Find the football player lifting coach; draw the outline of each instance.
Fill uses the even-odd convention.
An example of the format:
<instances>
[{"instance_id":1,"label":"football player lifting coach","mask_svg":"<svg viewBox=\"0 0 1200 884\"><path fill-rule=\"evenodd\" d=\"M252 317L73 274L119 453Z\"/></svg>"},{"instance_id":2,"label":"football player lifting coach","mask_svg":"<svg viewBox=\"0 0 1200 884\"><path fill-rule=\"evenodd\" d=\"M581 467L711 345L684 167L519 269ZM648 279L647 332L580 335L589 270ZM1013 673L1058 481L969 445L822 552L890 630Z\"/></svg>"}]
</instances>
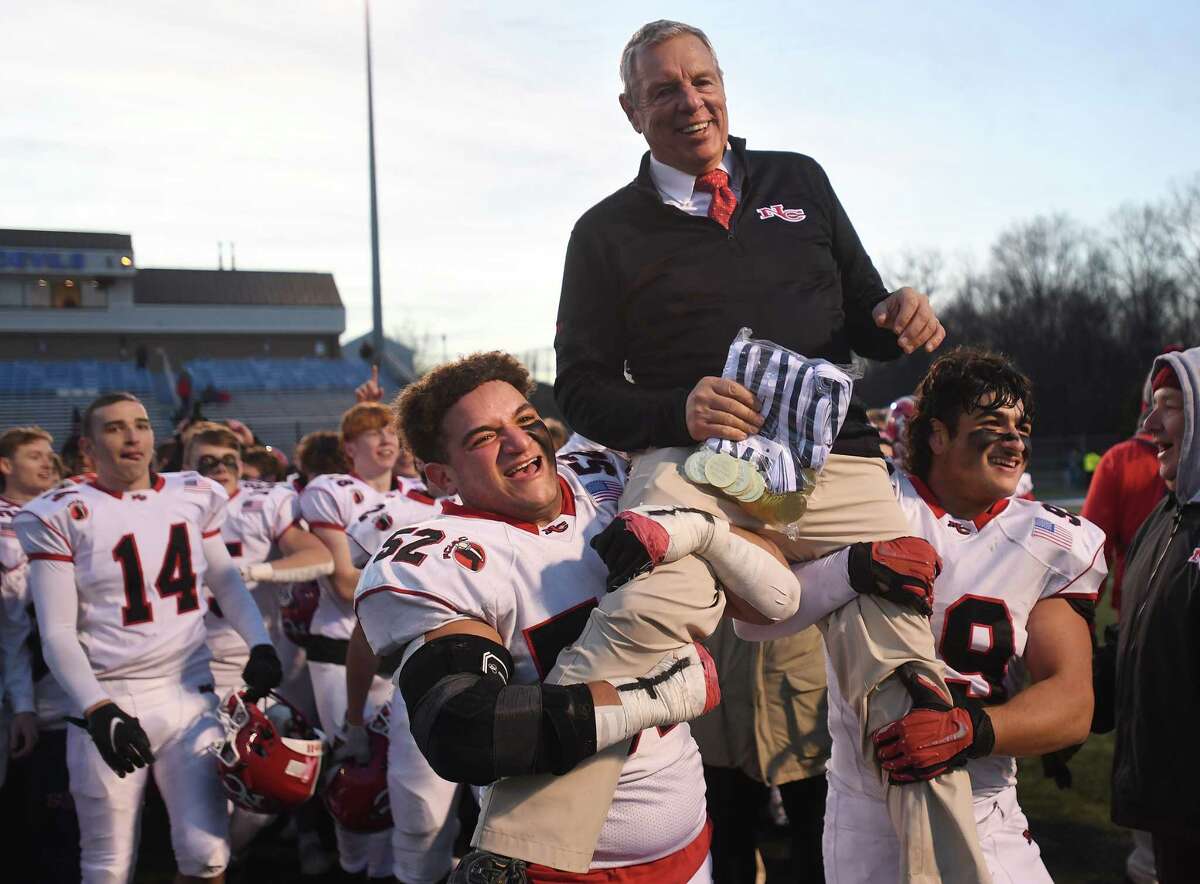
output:
<instances>
[{"instance_id":1,"label":"football player lifting coach","mask_svg":"<svg viewBox=\"0 0 1200 884\"><path fill-rule=\"evenodd\" d=\"M578 221L569 240L558 317L556 398L572 428L603 445L632 453L632 468L620 505L684 505L703 509L744 528L764 529L734 504L686 481L681 466L690 452L708 437L742 440L762 426L751 391L719 376L730 344L741 327L808 356L848 364L853 352L882 361L938 346L946 335L924 295L908 287L888 294L821 167L807 155L748 149L743 139L730 136L722 70L703 31L677 22L657 21L635 32L622 54L620 104L633 128L650 145L635 179L587 211ZM643 671L670 648L713 633L725 603L704 563L692 556L657 569L609 596L593 614L575 649L559 656L557 677ZM605 806L586 820L577 797L610 795L623 758L615 746L565 776L531 789L518 778L498 784L476 834L479 847L573 871L585 869ZM856 542L896 538L908 533L879 450L878 437L859 402L853 404L799 526L799 539L770 535L789 559L804 561ZM902 659L933 659L928 627L892 631L889 620L918 616L880 599L871 613L825 624L826 641L866 647L901 646L850 692L858 699L892 697L897 718L907 710L907 692L889 674ZM936 845L917 845L940 866L960 869L942 880L987 880L973 831L966 776L911 792L935 825ZM923 632L920 648L905 644Z\"/></svg>"}]
</instances>

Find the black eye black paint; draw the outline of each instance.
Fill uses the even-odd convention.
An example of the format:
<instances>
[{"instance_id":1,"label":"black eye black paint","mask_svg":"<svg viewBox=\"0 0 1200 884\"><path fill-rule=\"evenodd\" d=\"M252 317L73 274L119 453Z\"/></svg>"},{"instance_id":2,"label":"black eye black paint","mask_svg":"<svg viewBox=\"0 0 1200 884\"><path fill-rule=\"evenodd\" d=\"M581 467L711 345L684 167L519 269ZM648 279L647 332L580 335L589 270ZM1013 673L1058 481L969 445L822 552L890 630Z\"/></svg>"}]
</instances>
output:
<instances>
[{"instance_id":1,"label":"black eye black paint","mask_svg":"<svg viewBox=\"0 0 1200 884\"><path fill-rule=\"evenodd\" d=\"M969 433L968 438L972 445L978 452L983 453L994 444L1001 442L1016 442L1023 446L1023 457L1028 462L1031 452L1031 445L1028 437L1023 437L1015 432L1001 433L990 430L980 428Z\"/></svg>"},{"instance_id":2,"label":"black eye black paint","mask_svg":"<svg viewBox=\"0 0 1200 884\"><path fill-rule=\"evenodd\" d=\"M536 441L551 465L555 460L555 450L551 434L545 423L540 419L535 419L523 425L527 433Z\"/></svg>"}]
</instances>

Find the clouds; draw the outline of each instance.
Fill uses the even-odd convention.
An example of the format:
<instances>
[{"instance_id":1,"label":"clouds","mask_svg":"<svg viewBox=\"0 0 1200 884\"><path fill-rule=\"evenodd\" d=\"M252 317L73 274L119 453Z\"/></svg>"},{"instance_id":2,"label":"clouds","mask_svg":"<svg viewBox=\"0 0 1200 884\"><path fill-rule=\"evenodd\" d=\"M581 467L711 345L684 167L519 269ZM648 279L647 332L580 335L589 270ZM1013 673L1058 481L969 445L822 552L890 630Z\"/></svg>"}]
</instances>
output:
<instances>
[{"instance_id":1,"label":"clouds","mask_svg":"<svg viewBox=\"0 0 1200 884\"><path fill-rule=\"evenodd\" d=\"M1160 193L1169 178L1195 169L1196 121L1196 60L1181 42L1198 24L1195 9L1183 3L1155 18L1084 4L931 5L876 3L855 8L747 8L695 3L662 10L708 29L728 77L732 131L758 146L811 152L826 167L870 251L882 257L907 245L984 251L999 229L1040 212L1066 209L1092 221L1121 201ZM190 3L130 0L110 6L54 0L5 10L10 49L0 63L5 92L0 140L0 193L8 226L131 231L142 266L213 266L216 239L236 241L240 267L332 270L348 307L351 331L367 327L370 298L362 18L359 4L342 0ZM616 104L619 48L646 15L642 3L377 3L373 11L383 282L387 308L449 338L451 351L488 347L531 348L551 341L565 241L574 219L588 206L632 177L644 146L628 128Z\"/></svg>"}]
</instances>

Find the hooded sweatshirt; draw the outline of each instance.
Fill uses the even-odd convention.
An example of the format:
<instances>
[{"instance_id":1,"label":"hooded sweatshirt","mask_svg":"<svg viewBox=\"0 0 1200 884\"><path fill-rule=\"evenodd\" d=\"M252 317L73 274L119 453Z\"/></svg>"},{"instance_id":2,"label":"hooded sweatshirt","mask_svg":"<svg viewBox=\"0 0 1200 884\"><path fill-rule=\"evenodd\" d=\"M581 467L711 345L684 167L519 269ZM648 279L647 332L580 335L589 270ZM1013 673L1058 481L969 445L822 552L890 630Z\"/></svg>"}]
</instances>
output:
<instances>
[{"instance_id":1,"label":"hooded sweatshirt","mask_svg":"<svg viewBox=\"0 0 1200 884\"><path fill-rule=\"evenodd\" d=\"M1200 440L1197 436L1197 416L1200 412L1200 348L1158 356L1152 373L1169 364L1180 381L1185 420L1175 487L1149 515L1129 547L1124 583L1115 693L1117 721L1112 784L1112 818L1118 825L1150 831L1200 829L1200 767L1195 762L1194 736L1200 732Z\"/></svg>"}]
</instances>

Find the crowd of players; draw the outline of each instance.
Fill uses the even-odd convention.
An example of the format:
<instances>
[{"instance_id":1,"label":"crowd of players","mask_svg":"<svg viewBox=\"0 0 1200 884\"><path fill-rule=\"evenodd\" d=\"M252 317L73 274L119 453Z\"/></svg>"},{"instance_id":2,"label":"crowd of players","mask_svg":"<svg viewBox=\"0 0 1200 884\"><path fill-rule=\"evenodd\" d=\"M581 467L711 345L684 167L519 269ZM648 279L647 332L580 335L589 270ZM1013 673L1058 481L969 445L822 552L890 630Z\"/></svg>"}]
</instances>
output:
<instances>
[{"instance_id":1,"label":"crowd of players","mask_svg":"<svg viewBox=\"0 0 1200 884\"><path fill-rule=\"evenodd\" d=\"M592 870L638 869L642 880L710 881L715 836L704 801L705 769L685 723L719 701L711 661L699 645L668 653L653 671L580 684L553 677L556 656L578 637L598 599L637 574L691 553L703 557L721 580L740 639L766 641L803 630L839 607L875 595L926 615L960 696L952 700L916 668L905 673L914 711L876 734L877 757L866 761L856 744L858 710L829 682L833 740L824 863L846 881L885 880L903 850L879 776L880 764L894 783L930 781L967 763L985 864L1023 881L1048 880L1015 797L1015 755L1048 752L1082 742L1090 720L1090 647L1085 617L1104 577L1103 533L1085 521L1022 495L1032 399L1029 383L1000 357L961 350L936 362L915 400L899 403L883 438L899 448L893 479L913 537L854 545L817 562L785 568L734 529L723 534L696 511L643 509L615 517L628 462L542 419L528 402L529 377L511 356L483 354L437 369L387 407L375 378L360 387L337 432L313 432L297 445L293 471L238 423L193 422L157 448L145 407L129 393L100 396L84 414L77 461L63 468L48 434L32 426L0 434L0 538L7 752L32 818L29 853L43 881L127 881L137 861L141 807L151 774L166 805L179 880L218 880L254 849L254 838L283 813L297 832L300 870L348 877L434 883L451 872L462 795L501 777L566 773L599 751L634 739L611 804L603 803ZM536 866L521 866L529 880L592 880ZM488 855L477 880L520 880ZM321 844L321 814L334 817L335 844ZM454 661L484 659L475 675ZM538 697L513 691L543 681Z\"/></svg>"}]
</instances>

